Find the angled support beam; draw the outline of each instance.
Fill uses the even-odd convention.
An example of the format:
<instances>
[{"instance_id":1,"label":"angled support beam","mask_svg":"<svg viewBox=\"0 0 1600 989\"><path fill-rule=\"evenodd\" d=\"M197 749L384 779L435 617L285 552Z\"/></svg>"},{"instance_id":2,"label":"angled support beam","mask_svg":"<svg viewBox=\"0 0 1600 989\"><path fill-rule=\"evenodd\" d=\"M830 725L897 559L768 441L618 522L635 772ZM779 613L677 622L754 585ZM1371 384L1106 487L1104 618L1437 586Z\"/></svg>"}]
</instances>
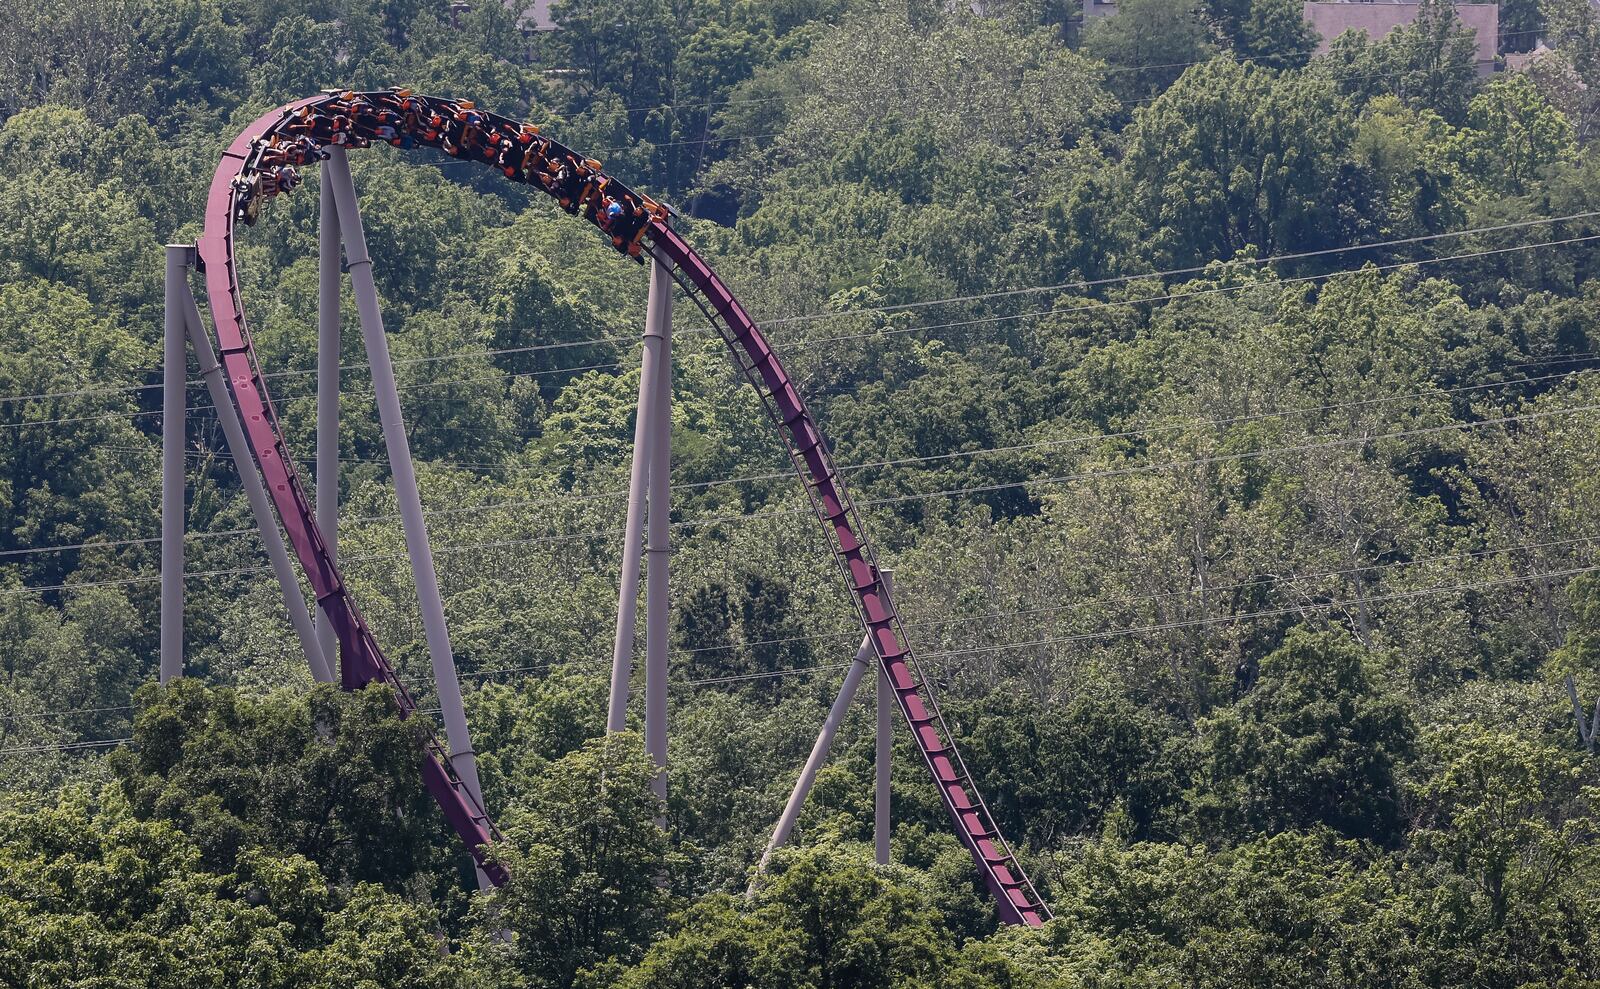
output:
<instances>
[{"instance_id":1,"label":"angled support beam","mask_svg":"<svg viewBox=\"0 0 1600 989\"><path fill-rule=\"evenodd\" d=\"M250 455L244 432L198 308L185 280L183 284L183 320L205 383L274 573L279 583L282 599L314 678L320 682L334 682L333 672L319 644L309 611L262 480Z\"/></svg>"},{"instance_id":2,"label":"angled support beam","mask_svg":"<svg viewBox=\"0 0 1600 989\"><path fill-rule=\"evenodd\" d=\"M165 249L162 456L162 471L159 646L159 682L165 683L184 674L183 612L184 602L185 469L187 350L185 335L185 301L193 305L186 277L193 262L193 245L167 245Z\"/></svg>"},{"instance_id":3,"label":"angled support beam","mask_svg":"<svg viewBox=\"0 0 1600 989\"><path fill-rule=\"evenodd\" d=\"M315 511L319 529L331 562L336 562L340 485L339 440L340 416L340 362L341 232L337 207L329 181L325 177L319 184L319 265ZM339 652L336 632L331 622L319 613L317 630L322 652L331 665Z\"/></svg>"},{"instance_id":4,"label":"angled support beam","mask_svg":"<svg viewBox=\"0 0 1600 989\"><path fill-rule=\"evenodd\" d=\"M826 759L835 736L857 694L860 682L876 658L870 638L865 635L790 796L783 810L778 823L759 861L751 889L764 872L773 853L788 840L817 774ZM882 569L880 574L886 588L892 593L892 570Z\"/></svg>"},{"instance_id":5,"label":"angled support beam","mask_svg":"<svg viewBox=\"0 0 1600 989\"><path fill-rule=\"evenodd\" d=\"M438 580L424 519L415 469L410 451L370 260L345 149L333 146L321 175L331 187L372 377L380 419L419 602L419 608L432 665L436 692L449 743L451 764L477 804L485 807L468 727ZM491 885L485 872L477 870L480 890Z\"/></svg>"}]
</instances>

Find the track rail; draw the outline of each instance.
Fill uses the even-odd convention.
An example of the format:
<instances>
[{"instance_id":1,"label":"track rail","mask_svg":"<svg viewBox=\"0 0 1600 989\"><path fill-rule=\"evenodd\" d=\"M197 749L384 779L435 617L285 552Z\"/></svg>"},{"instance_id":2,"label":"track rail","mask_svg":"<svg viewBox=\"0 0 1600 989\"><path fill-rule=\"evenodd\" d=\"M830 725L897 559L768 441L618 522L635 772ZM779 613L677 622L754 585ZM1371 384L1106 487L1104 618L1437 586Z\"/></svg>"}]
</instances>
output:
<instances>
[{"instance_id":1,"label":"track rail","mask_svg":"<svg viewBox=\"0 0 1600 989\"><path fill-rule=\"evenodd\" d=\"M670 267L674 278L718 330L741 371L758 391L830 540L830 546L860 619L956 830L1006 922L1037 926L1051 917L973 784L879 571L863 522L832 462L824 437L776 353L726 285L667 222L666 210L603 172L596 163L514 121L477 110L472 104L393 91L381 93L332 93L299 101L261 117L234 140L213 176L199 248L221 359L250 447L293 548L340 643L342 685L351 690L377 680L393 687L403 716L416 709L363 620L319 533L310 501L292 463L247 330L232 254L235 221L252 222L261 200L281 191L285 168L308 163L329 143L358 147L379 141L405 147L421 144L497 167L511 180L539 186L608 234L619 251L642 261L647 253ZM506 881L506 872L484 854L497 835L487 815L454 774L442 745L430 733L425 740L424 779L451 825L498 886Z\"/></svg>"}]
</instances>

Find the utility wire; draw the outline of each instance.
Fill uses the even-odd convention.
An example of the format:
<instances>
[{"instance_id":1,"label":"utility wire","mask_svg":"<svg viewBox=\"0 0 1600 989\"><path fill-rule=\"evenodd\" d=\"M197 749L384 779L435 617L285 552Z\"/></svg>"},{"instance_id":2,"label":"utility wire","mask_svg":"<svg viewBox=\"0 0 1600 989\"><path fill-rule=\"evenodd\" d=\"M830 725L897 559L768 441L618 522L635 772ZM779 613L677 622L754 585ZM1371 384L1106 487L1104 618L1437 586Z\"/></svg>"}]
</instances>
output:
<instances>
[{"instance_id":1,"label":"utility wire","mask_svg":"<svg viewBox=\"0 0 1600 989\"><path fill-rule=\"evenodd\" d=\"M1179 62L1120 64L1109 63L1095 64L1098 60L1082 56L1088 64L1084 68L1100 74L1111 74L1167 68L1185 68L1208 63L1224 56L1241 65L1317 55L1319 45L1305 49L1295 49L1255 56L1240 57L1232 50L1221 51L1206 59ZM621 108L620 112L629 113L659 110L692 109L739 105L750 105L803 100L815 94L804 92L772 96L696 102L674 102L646 104ZM1542 29L1529 29L1513 32L1502 31L1497 34L1500 39L1542 34ZM873 89L887 89L891 87L873 87Z\"/></svg>"},{"instance_id":2,"label":"utility wire","mask_svg":"<svg viewBox=\"0 0 1600 989\"><path fill-rule=\"evenodd\" d=\"M1292 607L1199 619L1189 619L1130 628L1048 637L1022 642L1012 642L986 646L920 654L918 658L922 660L967 656L1005 650L1143 634L1230 623L1247 620L1297 615L1309 611L1322 611L1453 593L1462 593L1496 587L1571 576L1600 571L1600 565L1596 565L1460 584L1441 588L1426 588L1388 594L1316 603L1307 603Z\"/></svg>"},{"instance_id":3,"label":"utility wire","mask_svg":"<svg viewBox=\"0 0 1600 989\"><path fill-rule=\"evenodd\" d=\"M1041 449L1192 430L1407 401L1592 375L1592 369L1577 369L1557 373L1323 405L1199 420L1178 420L1156 426L1105 433L1087 434L992 447L838 466L840 473L887 467L897 467L960 458ZM592 501L627 495L627 488L577 494L559 494L537 499L518 499L423 512L428 517L456 515L556 503ZM0 551L0 558L78 550L154 544L160 542L160 536L21 548ZM695 490L733 484L795 477L791 471L721 478L697 482L676 482L673 490ZM186 533L187 540L257 534L257 529L252 527ZM1574 363L1594 358L1587 354L1519 364L1514 367ZM418 461L429 466L521 469L504 465L470 465L447 461ZM400 516L392 514L349 518L352 523L392 521ZM386 463L385 459L341 458L341 463Z\"/></svg>"},{"instance_id":4,"label":"utility wire","mask_svg":"<svg viewBox=\"0 0 1600 989\"><path fill-rule=\"evenodd\" d=\"M1000 619L1028 618L1059 613L1089 606L1128 605L1168 599L1184 599L1204 593L1219 594L1263 586L1273 589L1292 588L1302 582L1361 573L1368 574L1452 560L1482 559L1491 556L1600 541L1600 534L1562 539L1361 565L1323 571L1262 576L1232 583L1160 592L1128 597L1105 597L1088 595L1072 603L936 619L902 621L906 628L934 628ZM686 655L801 642L816 642L859 637L864 633L860 628L833 633L812 634L678 650Z\"/></svg>"},{"instance_id":5,"label":"utility wire","mask_svg":"<svg viewBox=\"0 0 1600 989\"><path fill-rule=\"evenodd\" d=\"M1327 256L1525 228L1553 223L1600 217L1600 210L1592 210L1563 216L1523 221L1354 245L1275 255L1262 258L1238 258L1212 261L1205 264L1141 274L1130 274L939 299L895 305L773 319L758 325L775 326L862 314L887 313L925 308L931 306L1049 292L1091 288L1185 275L1202 274L1237 266L1250 267ZM1470 254L1406 262L1402 264L1433 262L1477 255Z\"/></svg>"},{"instance_id":6,"label":"utility wire","mask_svg":"<svg viewBox=\"0 0 1600 989\"><path fill-rule=\"evenodd\" d=\"M1459 593L1572 576L1600 571L1600 564L1463 583L1449 586L1422 588L1388 594L1303 604L1297 606L1122 628L951 650L919 653L918 660L944 659L983 654L998 651L1147 634L1193 627L1204 627L1259 619L1301 615L1309 611L1337 610L1359 605L1373 604ZM771 671L672 682L671 687L693 687L803 674L848 668L852 663L834 663ZM42 751L59 751L129 743L132 738L114 739L0 749L0 755ZM513 670L487 671L468 675L485 676L504 674Z\"/></svg>"},{"instance_id":7,"label":"utility wire","mask_svg":"<svg viewBox=\"0 0 1600 989\"><path fill-rule=\"evenodd\" d=\"M1336 448L1452 431L1464 431L1511 423L1576 414L1600 409L1599 403L1523 413L1467 422L1455 422L1388 433L1332 439L1153 464L1139 464L1016 481L855 500L858 507L891 504L1026 487L1035 484L1053 484L1202 465L1257 459L1275 454ZM436 554L475 548L517 546L549 542L573 541L623 533L625 529L611 528L583 533L437 546ZM669 522L670 527L704 526L734 521L769 519L811 514L808 508L787 510L738 513ZM37 588L15 588L0 592L0 596L56 590L148 582L156 577L59 585ZM137 540L125 540L112 543L85 543L4 551L15 555L155 542L159 536ZM528 500L529 504L543 506L564 501L586 501L628 494L625 489L600 493ZM793 477L792 471L679 485L679 489L770 479ZM1257 418L1304 414L1304 409L1277 413L1265 413L1164 428L1160 430L1202 427ZM948 453L926 457L841 468L841 472L880 465L904 466L909 463L945 459ZM514 506L514 501L425 514L483 512ZM186 574L185 578L229 574L266 572L267 568L257 567ZM1159 430L1138 430L1114 434L1086 435L1083 442L1145 434ZM192 534L193 537L250 534L254 529L236 529ZM345 562L367 562L380 559L402 558L405 554L386 554L363 558L350 556ZM1008 450L1065 443L1064 438L997 449ZM397 516L390 515L354 519L349 521L385 521ZM1323 408L1353 407L1377 400L1366 400ZM1569 371L1559 377L1589 373ZM993 451L966 451L963 456Z\"/></svg>"},{"instance_id":8,"label":"utility wire","mask_svg":"<svg viewBox=\"0 0 1600 989\"><path fill-rule=\"evenodd\" d=\"M759 326L768 327L859 315L892 313L936 306L1050 292L1072 290L1203 273L1220 267L1245 266L1257 267L1287 261L1421 243L1599 217L1600 209L1568 214L1325 249L1252 258L1219 259L1202 265L956 296L885 306L807 314L756 321ZM393 360L395 366L506 355L634 341L635 336L618 336L508 348L478 350L455 354ZM0 397L0 403L32 401L73 397L109 396L163 388L158 384L82 389ZM264 372L264 380L314 375L316 368ZM341 370L359 370L371 368L365 361L341 365ZM711 327L693 327L687 332L710 333ZM187 387L203 387L203 379L187 381ZM523 374L548 374L570 369L555 369ZM1522 245L1529 250L1546 244ZM1447 260L1438 258L1406 263ZM202 411L206 406L187 411Z\"/></svg>"},{"instance_id":9,"label":"utility wire","mask_svg":"<svg viewBox=\"0 0 1600 989\"><path fill-rule=\"evenodd\" d=\"M1207 592L1218 594L1261 585L1292 589L1299 582L1355 573L1369 573L1456 559L1470 559L1529 550L1595 542L1600 534L1573 538L1382 563L1377 563L1318 572L1269 576L1206 588ZM1087 597L1069 604L1027 609L1000 611L942 619L902 621L906 629L966 625L974 622L1032 617L1080 608L1135 604L1168 598L1184 598L1199 594L1199 588L1125 597ZM818 633L713 646L674 650L679 656L800 642L821 642L859 638L864 632L858 628L834 633ZM475 678L549 669L561 666L582 664L568 661L468 673L461 676ZM594 656L583 661L609 662L608 657Z\"/></svg>"},{"instance_id":10,"label":"utility wire","mask_svg":"<svg viewBox=\"0 0 1600 989\"><path fill-rule=\"evenodd\" d=\"M760 140L790 136L793 131L787 127L783 130L761 133L732 133L656 142L637 138L631 144L585 149L590 156L605 156L673 147ZM1398 79L1403 73L1394 69L1372 72L1350 73L1318 73L1319 77L1336 83L1373 79ZM1124 100L1106 92L1107 102L1124 108L1144 106L1160 99L1164 93ZM818 132L830 134L856 133L856 127L851 120L837 125L807 131L807 136L813 136ZM459 165L484 164L481 160L468 158L448 158L427 163L440 168ZM1115 69L1109 67L1092 71L1106 72L1138 70L1145 66L1131 66ZM1202 64L1202 62L1172 63L1166 67ZM802 99L813 94L794 94L790 99ZM1248 60L1235 60L1243 64Z\"/></svg>"},{"instance_id":11,"label":"utility wire","mask_svg":"<svg viewBox=\"0 0 1600 989\"><path fill-rule=\"evenodd\" d=\"M1323 282L1334 278L1413 267L1600 240L1600 233L1551 241L1491 249L1463 254L1339 270L1318 274L1278 279L1265 283L1250 282L1193 291L1171 293L1138 299L1095 302L1090 304L935 324L922 324L896 329L881 329L865 333L819 338L802 338L772 341L777 347L815 346L881 338L934 329L963 328L1021 320L1119 308L1135 307L1147 304L1239 292L1252 288ZM90 416L0 424L0 428L16 428L135 417L160 414L159 410L129 413L104 413ZM679 334L711 332L710 326L685 329ZM857 310L858 314L877 310Z\"/></svg>"},{"instance_id":12,"label":"utility wire","mask_svg":"<svg viewBox=\"0 0 1600 989\"><path fill-rule=\"evenodd\" d=\"M1531 543L1525 543L1403 560L1371 563L1329 570L1264 576L1203 589L1209 594L1221 594L1257 586L1292 589L1297 583L1358 573L1377 573L1447 561L1481 559L1492 556L1600 541L1600 534ZM1198 588L1113 597L1088 596L1067 604L1024 609L997 611L939 619L909 620L902 623L908 629L936 628L1007 619L1030 618L1082 608L1138 604L1156 600L1192 597L1201 592ZM820 643L862 636L861 628L831 633L818 633L674 650L675 654L686 656L800 642ZM0 721L46 720L54 718L132 710L133 704L106 707L82 708L0 715ZM576 665L574 660L459 673L460 679L476 679ZM608 657L592 656L583 661L609 662Z\"/></svg>"},{"instance_id":13,"label":"utility wire","mask_svg":"<svg viewBox=\"0 0 1600 989\"><path fill-rule=\"evenodd\" d=\"M50 751L76 751L123 744L134 741L131 737L93 741L77 741L69 743L38 745L0 749L0 756L43 752Z\"/></svg>"}]
</instances>

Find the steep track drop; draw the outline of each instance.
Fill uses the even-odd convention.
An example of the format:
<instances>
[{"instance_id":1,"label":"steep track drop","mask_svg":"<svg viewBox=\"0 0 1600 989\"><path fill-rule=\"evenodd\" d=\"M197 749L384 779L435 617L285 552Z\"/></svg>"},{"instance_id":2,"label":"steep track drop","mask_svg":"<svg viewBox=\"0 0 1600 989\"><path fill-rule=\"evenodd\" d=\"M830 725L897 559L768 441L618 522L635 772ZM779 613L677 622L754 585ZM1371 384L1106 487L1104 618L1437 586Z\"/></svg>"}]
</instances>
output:
<instances>
[{"instance_id":1,"label":"steep track drop","mask_svg":"<svg viewBox=\"0 0 1600 989\"><path fill-rule=\"evenodd\" d=\"M667 225L665 211L605 173L593 162L521 124L461 102L397 92L331 93L286 105L259 118L233 141L213 175L199 250L222 365L255 462L317 600L339 640L342 686L353 690L377 680L394 688L403 717L415 712L415 703L396 676L358 610L318 531L312 506L289 454L249 336L234 261L235 221L252 220L261 202L279 188L283 167L311 163L328 144L359 148L372 143L431 146L499 168L511 179L543 188L608 232L621 250L647 253L672 269L673 277L712 322L766 406L825 529L861 620L956 830L1007 923L1039 925L1050 916L979 796L912 652L908 637L883 581L859 516L831 460L825 440L788 374L755 323L707 264ZM423 779L451 825L497 886L509 877L484 851L498 836L487 814L456 775L442 746L430 733L425 743ZM571 200L572 171L590 202L601 202L599 189L643 219L624 237L592 207ZM527 166L522 147L537 147L539 169ZM553 182L555 161L573 166Z\"/></svg>"}]
</instances>

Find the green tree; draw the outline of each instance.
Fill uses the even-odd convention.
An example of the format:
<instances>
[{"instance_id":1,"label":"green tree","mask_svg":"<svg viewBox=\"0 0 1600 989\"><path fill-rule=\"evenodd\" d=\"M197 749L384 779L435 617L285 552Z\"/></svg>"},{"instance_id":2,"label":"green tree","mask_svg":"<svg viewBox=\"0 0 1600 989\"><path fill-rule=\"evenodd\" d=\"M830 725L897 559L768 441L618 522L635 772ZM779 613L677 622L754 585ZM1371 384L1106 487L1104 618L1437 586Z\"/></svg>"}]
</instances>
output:
<instances>
[{"instance_id":1,"label":"green tree","mask_svg":"<svg viewBox=\"0 0 1600 989\"><path fill-rule=\"evenodd\" d=\"M1221 58L1188 69L1174 86L1133 116L1126 159L1129 206L1145 222L1159 265L1186 265L1229 256L1254 245L1262 254L1314 249L1343 241L1349 214L1362 212L1358 191L1347 185L1347 155L1355 124L1328 84L1302 74L1283 74Z\"/></svg>"},{"instance_id":2,"label":"green tree","mask_svg":"<svg viewBox=\"0 0 1600 989\"><path fill-rule=\"evenodd\" d=\"M1478 87L1475 30L1464 26L1448 0L1422 0L1413 23L1394 30L1383 42L1390 52L1385 67L1396 73L1393 83L1395 91L1411 105L1433 109L1451 123L1459 123L1470 100Z\"/></svg>"},{"instance_id":3,"label":"green tree","mask_svg":"<svg viewBox=\"0 0 1600 989\"><path fill-rule=\"evenodd\" d=\"M1494 980L1526 979L1530 972L1546 971L1570 958L1594 958L1597 946L1591 933L1574 936L1569 932L1584 929L1595 911L1580 879L1594 862L1594 796L1582 755L1556 747L1545 740L1471 725L1444 728L1427 739L1428 770L1417 786L1418 824L1414 848L1436 859L1435 872L1450 876L1438 884L1451 908L1461 913L1461 927L1476 931L1477 966Z\"/></svg>"},{"instance_id":4,"label":"green tree","mask_svg":"<svg viewBox=\"0 0 1600 989\"><path fill-rule=\"evenodd\" d=\"M1193 798L1195 813L1202 822L1230 833L1271 833L1323 824L1352 837L1391 843L1399 837L1402 821L1397 767L1413 750L1413 729L1403 703L1385 695L1369 681L1362 651L1332 635L1295 631L1281 648L1261 660L1258 684L1242 702L1201 723L1201 757Z\"/></svg>"},{"instance_id":5,"label":"green tree","mask_svg":"<svg viewBox=\"0 0 1600 989\"><path fill-rule=\"evenodd\" d=\"M1469 104L1466 127L1458 132L1452 146L1464 174L1490 195L1522 195L1556 164L1570 160L1576 153L1573 128L1566 118L1543 97L1527 76L1519 74L1490 82Z\"/></svg>"},{"instance_id":6,"label":"green tree","mask_svg":"<svg viewBox=\"0 0 1600 989\"><path fill-rule=\"evenodd\" d=\"M659 941L619 985L629 987L662 986L680 989L720 986L772 987L805 985L825 989L873 989L894 986L935 984L952 957L939 914L909 874L875 870L862 855L833 848L816 848L785 854L775 861L773 874L761 884L753 910L740 910L724 896L708 897L673 919L673 933Z\"/></svg>"},{"instance_id":7,"label":"green tree","mask_svg":"<svg viewBox=\"0 0 1600 989\"><path fill-rule=\"evenodd\" d=\"M1351 152L1376 198L1384 203L1385 225L1381 235L1394 238L1432 233L1463 225L1470 187L1451 153L1454 131L1433 111L1410 109L1393 95L1374 97L1359 120Z\"/></svg>"},{"instance_id":8,"label":"green tree","mask_svg":"<svg viewBox=\"0 0 1600 989\"><path fill-rule=\"evenodd\" d=\"M651 103L669 102L669 88L681 30L678 11L666 0L648 0L642 3L607 0L586 3L575 0L561 0L551 6L550 15L559 27L550 36L551 53L560 65L575 70L586 92L592 96L608 89L623 100L624 106L648 109Z\"/></svg>"},{"instance_id":9,"label":"green tree","mask_svg":"<svg viewBox=\"0 0 1600 989\"><path fill-rule=\"evenodd\" d=\"M1084 54L1104 61L1112 68L1107 87L1124 101L1140 101L1159 94L1184 74L1185 66L1203 61L1212 50L1206 27L1194 4L1186 0L1123 0L1113 15L1095 20L1085 29L1082 46Z\"/></svg>"},{"instance_id":10,"label":"green tree","mask_svg":"<svg viewBox=\"0 0 1600 989\"><path fill-rule=\"evenodd\" d=\"M1540 0L1507 0L1499 8L1498 39L1499 53L1528 52L1538 47L1543 36L1547 33L1546 18Z\"/></svg>"},{"instance_id":11,"label":"green tree","mask_svg":"<svg viewBox=\"0 0 1600 989\"><path fill-rule=\"evenodd\" d=\"M654 821L662 808L649 787L655 771L636 734L620 733L592 741L558 760L533 784L524 810L504 822L509 842L503 859L513 878L492 900L480 905L484 933L475 947L480 984L567 987L590 984L600 973L637 960L672 906L675 898L661 883L678 864L665 832Z\"/></svg>"},{"instance_id":12,"label":"green tree","mask_svg":"<svg viewBox=\"0 0 1600 989\"><path fill-rule=\"evenodd\" d=\"M1316 49L1319 39L1316 32L1305 19L1303 6L1290 0L1251 0L1247 17L1240 27L1236 49L1242 54L1280 69L1299 68L1307 63Z\"/></svg>"},{"instance_id":13,"label":"green tree","mask_svg":"<svg viewBox=\"0 0 1600 989\"><path fill-rule=\"evenodd\" d=\"M256 82L256 97L264 101L289 101L306 92L338 86L340 71L338 61L339 33L337 24L316 21L302 14L290 14L273 23L254 75Z\"/></svg>"},{"instance_id":14,"label":"green tree","mask_svg":"<svg viewBox=\"0 0 1600 989\"><path fill-rule=\"evenodd\" d=\"M1552 52L1542 56L1530 68L1541 80L1543 88L1574 124L1579 140L1586 143L1593 139L1596 126L1600 124L1600 87L1595 82L1600 79L1600 12L1582 0L1545 0L1540 9L1548 23L1546 41Z\"/></svg>"},{"instance_id":15,"label":"green tree","mask_svg":"<svg viewBox=\"0 0 1600 989\"><path fill-rule=\"evenodd\" d=\"M439 952L428 910L368 883L346 889L328 882L314 864L299 856L276 856L254 851L241 855L235 870L215 872L203 868L199 851L187 835L167 822L139 820L113 788L96 792L73 787L48 806L29 812L8 808L0 814L0 980L23 989L70 985L139 985L162 989L201 985L269 985L295 989L332 989L336 986L381 985L415 989L443 989L457 984L455 962Z\"/></svg>"},{"instance_id":16,"label":"green tree","mask_svg":"<svg viewBox=\"0 0 1600 989\"><path fill-rule=\"evenodd\" d=\"M247 91L240 83L243 73L242 29L227 21L215 0L166 0L144 3L135 24L135 48L146 60L142 90L123 94L131 106L159 107L163 112L151 115L168 134L178 128L177 116L202 112L225 114Z\"/></svg>"},{"instance_id":17,"label":"green tree","mask_svg":"<svg viewBox=\"0 0 1600 989\"><path fill-rule=\"evenodd\" d=\"M325 685L298 699L286 694L255 701L224 687L212 690L189 678L162 687L148 684L135 696L139 707L134 723L135 750L118 751L110 763L131 806L141 818L170 821L191 835L205 866L221 872L233 868L240 855L252 848L305 856L334 878L400 885L424 868L447 833L420 778L420 750L412 727L401 721L387 690L375 688L349 694Z\"/></svg>"},{"instance_id":18,"label":"green tree","mask_svg":"<svg viewBox=\"0 0 1600 989\"><path fill-rule=\"evenodd\" d=\"M1177 740L1172 723L1126 701L1081 697L1039 713L1031 705L990 697L959 744L968 765L991 793L986 801L1005 834L1014 841L1026 838L1038 846L1058 847L1076 837L1097 833L1106 815L1114 811L1126 816L1135 834L1142 838L1160 830L1177 808L1182 782L1169 750Z\"/></svg>"},{"instance_id":19,"label":"green tree","mask_svg":"<svg viewBox=\"0 0 1600 989\"><path fill-rule=\"evenodd\" d=\"M22 276L0 287L0 389L8 398L0 404L0 451L5 467L0 479L0 545L9 551L37 545L112 542L137 538L147 531L135 520L153 501L151 449L128 418L135 410L132 392L113 383L141 381L136 369L150 364L150 351L126 325L118 325L76 290ZM86 559L114 568L127 547L22 556L14 561L21 576L44 587L62 582ZM48 263L71 266L70 254Z\"/></svg>"}]
</instances>

